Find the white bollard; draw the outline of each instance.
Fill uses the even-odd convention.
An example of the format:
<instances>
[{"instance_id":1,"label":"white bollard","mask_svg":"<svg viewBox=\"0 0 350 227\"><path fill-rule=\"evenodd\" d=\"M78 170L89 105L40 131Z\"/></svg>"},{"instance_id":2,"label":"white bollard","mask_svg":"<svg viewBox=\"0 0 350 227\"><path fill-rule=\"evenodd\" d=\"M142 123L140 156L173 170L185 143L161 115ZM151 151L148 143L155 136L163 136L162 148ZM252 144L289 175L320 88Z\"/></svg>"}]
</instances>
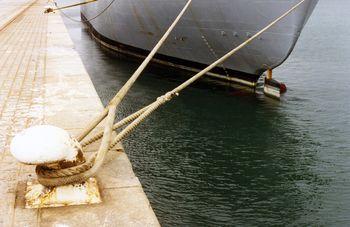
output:
<instances>
[{"instance_id":1,"label":"white bollard","mask_svg":"<svg viewBox=\"0 0 350 227\"><path fill-rule=\"evenodd\" d=\"M81 150L79 143L70 136L69 133L62 129L54 126L48 125L39 125L24 130L15 136L12 141L10 147L10 151L13 156L20 162L27 164L33 165L42 164L48 164L63 161L67 161L72 162L76 161L78 155Z\"/></svg>"},{"instance_id":2,"label":"white bollard","mask_svg":"<svg viewBox=\"0 0 350 227\"><path fill-rule=\"evenodd\" d=\"M10 149L11 153L19 162L30 165L44 165L49 168L60 169L76 165L85 161L83 156L82 149L79 143L70 136L68 132L60 128L50 125L39 125L24 130L15 136L11 142ZM46 187L35 181L28 181L25 196L25 208L31 208L58 207L63 206L89 204L94 204L102 202L99 191L97 182L95 178L89 178L87 181L80 183L55 187Z\"/></svg>"}]
</instances>

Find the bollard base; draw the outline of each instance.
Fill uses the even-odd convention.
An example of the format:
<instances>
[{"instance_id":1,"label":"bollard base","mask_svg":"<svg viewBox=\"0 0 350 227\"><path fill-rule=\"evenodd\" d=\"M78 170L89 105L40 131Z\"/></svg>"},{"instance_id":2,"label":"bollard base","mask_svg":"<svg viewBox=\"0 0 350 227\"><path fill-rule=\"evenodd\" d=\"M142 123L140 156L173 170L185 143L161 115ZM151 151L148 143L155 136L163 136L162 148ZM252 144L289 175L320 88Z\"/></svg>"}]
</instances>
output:
<instances>
[{"instance_id":1,"label":"bollard base","mask_svg":"<svg viewBox=\"0 0 350 227\"><path fill-rule=\"evenodd\" d=\"M102 202L99 191L97 182L95 178L90 178L85 182L77 184L67 185L55 187L46 187L38 183L30 181L27 182L27 187L25 197L25 208L30 209L36 208L55 207L78 205L96 204Z\"/></svg>"}]
</instances>

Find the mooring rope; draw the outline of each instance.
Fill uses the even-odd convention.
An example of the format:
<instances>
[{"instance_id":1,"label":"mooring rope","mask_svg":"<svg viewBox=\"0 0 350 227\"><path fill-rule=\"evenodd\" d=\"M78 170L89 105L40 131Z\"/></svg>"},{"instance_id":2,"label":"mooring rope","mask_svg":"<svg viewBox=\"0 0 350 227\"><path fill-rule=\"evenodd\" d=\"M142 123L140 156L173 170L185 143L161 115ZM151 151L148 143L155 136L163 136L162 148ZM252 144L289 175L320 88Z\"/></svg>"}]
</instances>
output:
<instances>
[{"instance_id":1,"label":"mooring rope","mask_svg":"<svg viewBox=\"0 0 350 227\"><path fill-rule=\"evenodd\" d=\"M150 62L154 56L164 43L169 35L181 18L193 0L189 0L184 7L177 17L171 25L163 36L142 63L137 69L134 73L124 85L113 98L110 103L116 103L117 107L138 78ZM79 142L87 136L104 118L107 114L107 108L105 108L103 112L86 127L83 131L78 137L77 139Z\"/></svg>"},{"instance_id":2,"label":"mooring rope","mask_svg":"<svg viewBox=\"0 0 350 227\"><path fill-rule=\"evenodd\" d=\"M113 122L115 114L116 108L120 101L119 99L113 99L106 110L107 114L107 120L100 147L96 155L90 158L87 162L82 165L60 170L48 170L41 166L37 166L36 170L39 182L46 186L54 186L83 181L94 175L101 166L103 164L104 158L108 150L112 148L128 135L133 130L141 123L154 111L160 106L171 100L173 97L178 96L180 92L218 65L222 63L238 51L250 43L297 8L306 0L302 0L282 15L273 21L271 23L241 44L192 77L171 91L158 98L154 102L138 111L132 115L129 119L135 119L115 137L111 143L111 137L113 126Z\"/></svg>"},{"instance_id":3,"label":"mooring rope","mask_svg":"<svg viewBox=\"0 0 350 227\"><path fill-rule=\"evenodd\" d=\"M112 131L114 118L111 120L110 110L112 106L116 109L129 90L140 75L166 40L167 38L180 20L193 0L188 0L186 4L162 37L135 72L118 92L103 111L83 132L78 138L78 142L85 138L101 121L107 117L107 120L102 138L101 144L96 156L88 159L87 162L81 165L61 170L52 170L40 165L35 169L38 176L38 181L45 186L53 186L71 183L85 180L89 177L95 174L99 167L98 163L103 162L105 154L108 150L110 145L105 136L110 134L107 128L110 128ZM109 145L106 145L107 141Z\"/></svg>"},{"instance_id":4,"label":"mooring rope","mask_svg":"<svg viewBox=\"0 0 350 227\"><path fill-rule=\"evenodd\" d=\"M130 115L126 117L120 121L113 125L113 130L115 130L131 122L141 115L142 113L146 111L149 106L147 106ZM90 139L81 142L81 145L83 148L97 141L102 138L103 134L103 131L102 131L89 138Z\"/></svg>"},{"instance_id":5,"label":"mooring rope","mask_svg":"<svg viewBox=\"0 0 350 227\"><path fill-rule=\"evenodd\" d=\"M96 19L100 16L107 11L116 0L112 0L105 8L96 15L94 17L87 19L79 20L75 19L72 17L66 14L63 10L64 9L71 8L69 7L74 7L79 5L92 3L97 1L99 0L91 0L91 1L75 4L69 6L59 7L56 1L54 1L54 3L56 7L56 9L52 9L52 12L58 10L62 15L71 20L75 22L81 23L80 22L86 23L84 22L89 22Z\"/></svg>"}]
</instances>

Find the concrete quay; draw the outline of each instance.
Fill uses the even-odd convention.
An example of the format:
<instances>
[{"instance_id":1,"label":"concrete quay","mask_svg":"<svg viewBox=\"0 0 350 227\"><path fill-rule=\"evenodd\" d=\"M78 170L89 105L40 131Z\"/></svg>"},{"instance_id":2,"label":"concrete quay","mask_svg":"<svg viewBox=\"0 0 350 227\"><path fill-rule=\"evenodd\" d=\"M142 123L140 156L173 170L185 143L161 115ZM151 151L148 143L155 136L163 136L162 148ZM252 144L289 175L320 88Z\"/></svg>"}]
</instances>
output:
<instances>
[{"instance_id":1,"label":"concrete quay","mask_svg":"<svg viewBox=\"0 0 350 227\"><path fill-rule=\"evenodd\" d=\"M107 160L97 176L103 203L95 205L72 206L58 208L24 209L24 193L27 180L35 178L34 166L29 166L18 163L9 153L9 145L14 135L27 127L40 124L52 124L67 129L73 136L84 127L103 107L91 81L61 19L58 13L48 15L43 13L46 1L42 0L35 1L25 0L0 0L0 138L0 226L131 226L159 226L158 221L123 149L120 145L115 151L109 152Z\"/></svg>"}]
</instances>

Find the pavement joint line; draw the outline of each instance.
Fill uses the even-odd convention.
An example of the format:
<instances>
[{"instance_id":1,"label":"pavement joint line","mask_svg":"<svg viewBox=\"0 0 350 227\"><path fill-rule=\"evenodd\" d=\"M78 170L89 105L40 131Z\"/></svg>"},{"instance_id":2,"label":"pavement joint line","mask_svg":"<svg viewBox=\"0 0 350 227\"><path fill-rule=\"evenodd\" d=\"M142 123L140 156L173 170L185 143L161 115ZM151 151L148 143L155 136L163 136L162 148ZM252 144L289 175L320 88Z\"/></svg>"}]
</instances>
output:
<instances>
[{"instance_id":1,"label":"pavement joint line","mask_svg":"<svg viewBox=\"0 0 350 227\"><path fill-rule=\"evenodd\" d=\"M7 96L9 97L12 90L13 86L15 83L18 76L18 73L22 64L23 60L25 59L26 53L30 51L26 47L26 49L23 53L22 51L21 59L18 64L15 74L15 75L10 86L9 92ZM36 38L32 35L28 38L28 39L29 44L31 40L32 39ZM33 53L33 51L35 44L33 44L33 47L31 52L30 61L29 59L28 64L30 63L31 57ZM7 98L4 105L7 105L7 100L8 100ZM2 112L0 112L0 117L2 116ZM2 84L1 89L3 89L3 85ZM16 61L16 58L13 60ZM11 69L8 70L11 71ZM21 48L22 49L24 46ZM18 103L18 98L17 101Z\"/></svg>"},{"instance_id":2,"label":"pavement joint line","mask_svg":"<svg viewBox=\"0 0 350 227\"><path fill-rule=\"evenodd\" d=\"M32 2L27 5L26 5L19 9L12 15L11 16L7 21L4 22L6 23L0 24L0 32L6 29L8 26L9 25L20 16L29 8L35 4L38 0L33 0Z\"/></svg>"},{"instance_id":3,"label":"pavement joint line","mask_svg":"<svg viewBox=\"0 0 350 227\"><path fill-rule=\"evenodd\" d=\"M106 223L116 223L122 226L129 226L135 223L145 226L159 226L159 223L137 177L134 173L130 162L122 147L116 152L109 152L108 160L97 176L104 202L98 205L47 209L28 210L21 206L21 192L24 183L30 175L35 175L33 168L19 163L9 154L9 145L13 135L30 126L44 123L67 124L65 127L72 133L83 128L76 123L85 121L92 115L102 110L103 106L76 50L59 14L43 15L42 10L46 0L38 0L9 23L0 33L0 129L0 172L1 186L0 190L4 190L4 194L0 194L0 226L47 225L56 225L93 226L100 226ZM81 96L78 89L74 91L74 82L62 87L71 80L70 75L79 76L79 86L83 86L87 96ZM73 74L58 73L61 60L75 62L67 66ZM58 50L62 47L68 55L57 56L49 49L53 47ZM64 30L57 31L48 28L52 26L59 26ZM64 104L61 110L56 108L55 103L60 103ZM74 114L66 114L73 108L75 109ZM98 104L93 106L91 100L97 100ZM96 148L90 146L91 151ZM110 215L111 211L117 215ZM14 0L2 0L10 2ZM46 77L50 75L50 81Z\"/></svg>"}]
</instances>

